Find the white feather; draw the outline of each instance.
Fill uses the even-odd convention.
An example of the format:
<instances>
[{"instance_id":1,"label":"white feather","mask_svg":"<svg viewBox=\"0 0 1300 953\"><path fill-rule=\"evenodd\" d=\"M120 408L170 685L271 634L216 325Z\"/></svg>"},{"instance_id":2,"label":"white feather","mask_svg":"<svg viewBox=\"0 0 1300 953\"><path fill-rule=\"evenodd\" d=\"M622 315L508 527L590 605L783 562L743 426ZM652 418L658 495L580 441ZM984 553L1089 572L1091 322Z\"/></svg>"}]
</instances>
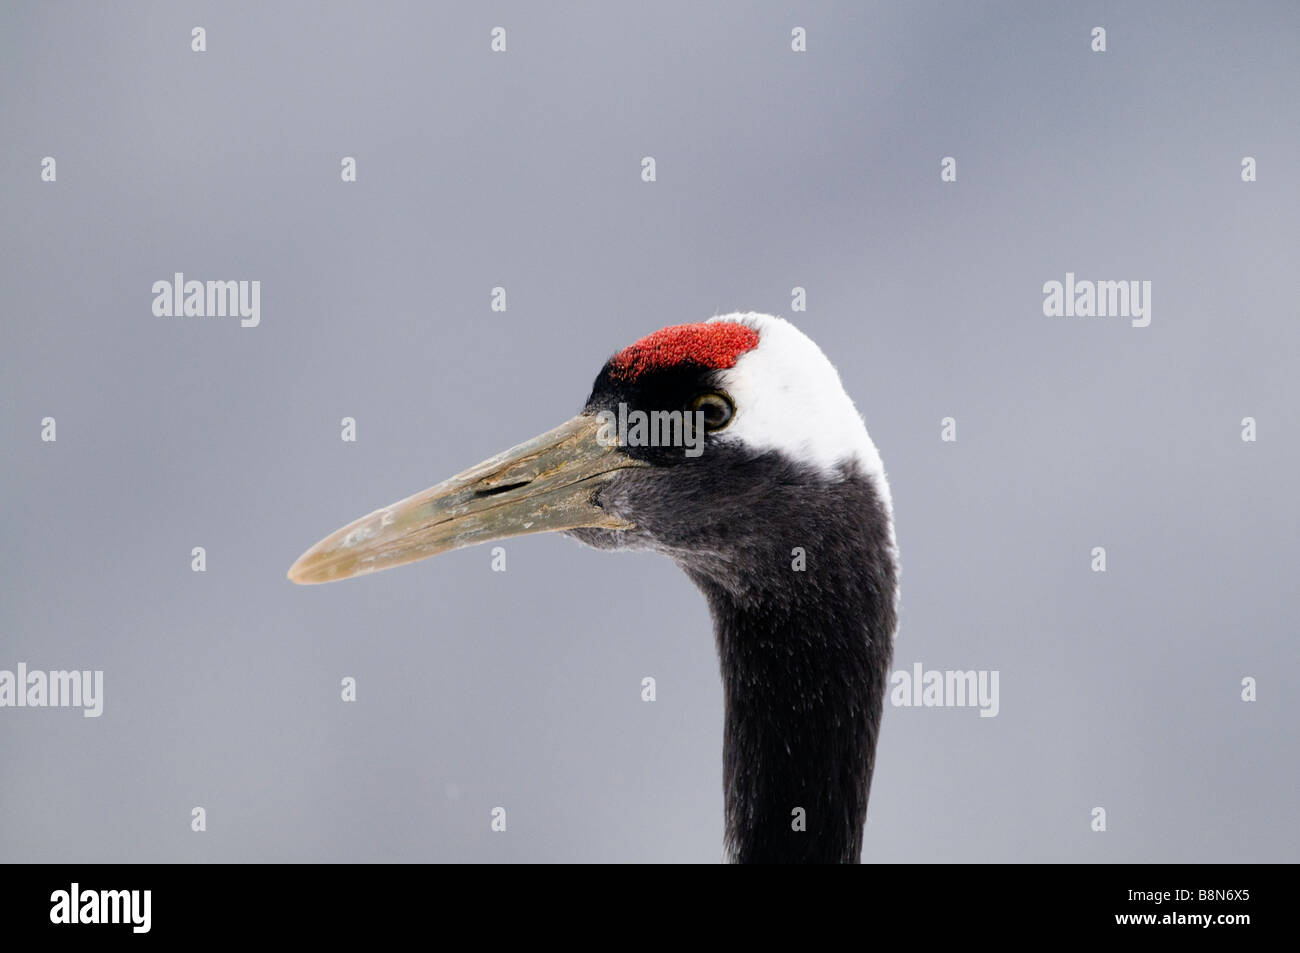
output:
<instances>
[{"instance_id":1,"label":"white feather","mask_svg":"<svg viewBox=\"0 0 1300 953\"><path fill-rule=\"evenodd\" d=\"M788 457L811 464L828 476L849 460L856 461L863 472L873 479L887 508L892 505L881 456L868 433L864 421L844 389L836 369L817 345L790 322L775 316L751 312L713 317L710 322L736 322L759 332L759 346L740 355L734 368L722 371L723 384L735 404L735 416L720 437L740 441L756 449L783 451Z\"/></svg>"}]
</instances>

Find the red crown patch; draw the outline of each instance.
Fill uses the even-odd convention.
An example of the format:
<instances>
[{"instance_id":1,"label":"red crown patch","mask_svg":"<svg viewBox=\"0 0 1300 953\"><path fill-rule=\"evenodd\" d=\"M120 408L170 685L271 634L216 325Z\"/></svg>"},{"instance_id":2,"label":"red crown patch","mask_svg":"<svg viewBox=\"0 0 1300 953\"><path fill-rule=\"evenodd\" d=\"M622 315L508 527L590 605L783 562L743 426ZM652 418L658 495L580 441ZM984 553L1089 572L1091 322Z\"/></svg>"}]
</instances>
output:
<instances>
[{"instance_id":1,"label":"red crown patch","mask_svg":"<svg viewBox=\"0 0 1300 953\"><path fill-rule=\"evenodd\" d=\"M747 326L732 322L704 322L666 327L640 340L616 354L611 360L611 376L623 380L632 381L647 372L664 370L681 365L718 369L734 367L740 355L756 347L759 342L758 332Z\"/></svg>"}]
</instances>

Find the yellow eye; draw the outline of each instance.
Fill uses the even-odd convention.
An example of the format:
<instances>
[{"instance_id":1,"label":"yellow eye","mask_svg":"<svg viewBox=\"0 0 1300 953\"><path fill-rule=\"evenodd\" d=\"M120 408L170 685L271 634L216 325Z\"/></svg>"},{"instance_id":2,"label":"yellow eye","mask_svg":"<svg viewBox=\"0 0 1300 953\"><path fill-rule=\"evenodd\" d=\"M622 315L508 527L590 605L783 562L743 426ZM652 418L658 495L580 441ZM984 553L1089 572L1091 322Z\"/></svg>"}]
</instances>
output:
<instances>
[{"instance_id":1,"label":"yellow eye","mask_svg":"<svg viewBox=\"0 0 1300 953\"><path fill-rule=\"evenodd\" d=\"M704 413L703 421L706 431L714 431L722 429L728 424L734 414L734 405L727 395L715 392L709 392L697 396L690 402L689 409L693 412L699 411Z\"/></svg>"}]
</instances>

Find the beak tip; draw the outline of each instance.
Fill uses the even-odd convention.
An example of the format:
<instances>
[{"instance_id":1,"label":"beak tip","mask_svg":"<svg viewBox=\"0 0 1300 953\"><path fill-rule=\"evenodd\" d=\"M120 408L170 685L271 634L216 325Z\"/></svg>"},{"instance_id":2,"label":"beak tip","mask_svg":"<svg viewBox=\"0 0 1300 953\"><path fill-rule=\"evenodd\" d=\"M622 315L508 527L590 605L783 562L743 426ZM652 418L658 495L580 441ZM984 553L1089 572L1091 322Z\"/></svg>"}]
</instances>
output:
<instances>
[{"instance_id":1,"label":"beak tip","mask_svg":"<svg viewBox=\"0 0 1300 953\"><path fill-rule=\"evenodd\" d=\"M293 563L286 574L286 578L293 583L300 585L307 585L318 580L313 580L304 563L305 557L301 557Z\"/></svg>"}]
</instances>

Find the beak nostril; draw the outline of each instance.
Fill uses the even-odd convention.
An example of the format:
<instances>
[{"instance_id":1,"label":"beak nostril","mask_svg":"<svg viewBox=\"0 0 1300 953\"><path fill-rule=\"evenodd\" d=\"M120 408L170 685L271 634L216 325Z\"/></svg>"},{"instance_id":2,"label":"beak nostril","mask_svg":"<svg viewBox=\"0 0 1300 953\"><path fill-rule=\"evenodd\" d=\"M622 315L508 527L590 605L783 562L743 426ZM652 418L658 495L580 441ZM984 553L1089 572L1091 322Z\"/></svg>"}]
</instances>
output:
<instances>
[{"instance_id":1,"label":"beak nostril","mask_svg":"<svg viewBox=\"0 0 1300 953\"><path fill-rule=\"evenodd\" d=\"M521 480L482 490L475 491L475 497L481 498L497 495L527 485L532 481L526 480Z\"/></svg>"}]
</instances>

